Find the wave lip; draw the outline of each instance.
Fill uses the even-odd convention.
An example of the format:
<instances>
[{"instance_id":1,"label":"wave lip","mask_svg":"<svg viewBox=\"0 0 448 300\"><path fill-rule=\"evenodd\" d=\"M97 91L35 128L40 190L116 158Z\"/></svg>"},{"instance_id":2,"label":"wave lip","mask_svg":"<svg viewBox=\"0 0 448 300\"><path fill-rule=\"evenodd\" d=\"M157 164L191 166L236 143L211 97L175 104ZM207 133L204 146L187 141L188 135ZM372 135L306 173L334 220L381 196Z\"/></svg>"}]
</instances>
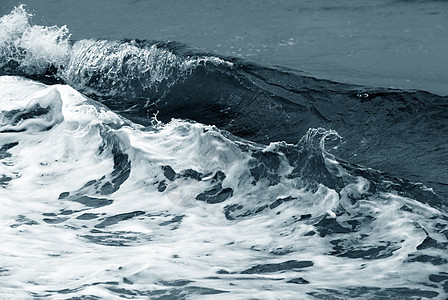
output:
<instances>
[{"instance_id":1,"label":"wave lip","mask_svg":"<svg viewBox=\"0 0 448 300\"><path fill-rule=\"evenodd\" d=\"M69 62L60 75L66 82L81 89L88 88L95 94L103 96L127 95L152 97L149 95L158 93L162 94L184 77L188 77L195 68L204 64L233 66L232 64L216 57L210 56L200 56L194 55L185 57L175 53L162 43L143 41L134 41L81 40L74 44L71 53Z\"/></svg>"}]
</instances>

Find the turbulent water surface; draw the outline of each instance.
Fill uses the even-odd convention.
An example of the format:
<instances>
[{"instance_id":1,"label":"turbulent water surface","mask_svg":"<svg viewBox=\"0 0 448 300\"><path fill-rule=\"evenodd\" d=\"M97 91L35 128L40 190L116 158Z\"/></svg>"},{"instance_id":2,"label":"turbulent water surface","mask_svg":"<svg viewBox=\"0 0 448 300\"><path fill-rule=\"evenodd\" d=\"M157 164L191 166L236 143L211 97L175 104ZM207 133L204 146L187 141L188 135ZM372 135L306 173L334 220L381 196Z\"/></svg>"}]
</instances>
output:
<instances>
[{"instance_id":1,"label":"turbulent water surface","mask_svg":"<svg viewBox=\"0 0 448 300\"><path fill-rule=\"evenodd\" d=\"M307 76L286 68L265 66L235 57L215 54L178 42L129 39L83 38L72 39L66 26L35 26L24 6L17 6L0 19L0 297L9 299L34 298L74 299L127 298L134 299L251 299L422 299L445 299L448 294L448 144L448 97L429 92L345 84Z\"/></svg>"}]
</instances>

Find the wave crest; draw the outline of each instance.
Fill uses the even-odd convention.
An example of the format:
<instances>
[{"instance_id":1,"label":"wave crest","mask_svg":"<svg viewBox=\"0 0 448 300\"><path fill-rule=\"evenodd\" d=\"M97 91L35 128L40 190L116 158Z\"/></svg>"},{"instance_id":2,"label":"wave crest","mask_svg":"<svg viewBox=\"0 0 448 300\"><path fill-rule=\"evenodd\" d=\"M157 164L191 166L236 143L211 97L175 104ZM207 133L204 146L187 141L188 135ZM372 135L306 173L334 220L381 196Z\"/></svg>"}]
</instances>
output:
<instances>
[{"instance_id":1,"label":"wave crest","mask_svg":"<svg viewBox=\"0 0 448 300\"><path fill-rule=\"evenodd\" d=\"M0 20L0 70L6 74L34 76L32 75L52 77L56 81L62 81L78 88L87 89L93 94L104 96L122 95L130 95L139 96L142 92L149 93L168 88L182 78L188 75L197 66L207 64L232 66L232 64L220 58L208 55L188 54L177 54L169 48L169 43L130 40L124 41L92 40L81 40L74 43L70 42L70 33L66 26L40 26L32 24L32 15L27 12L24 5L19 5L10 14L3 16Z\"/></svg>"},{"instance_id":2,"label":"wave crest","mask_svg":"<svg viewBox=\"0 0 448 300\"><path fill-rule=\"evenodd\" d=\"M0 35L0 68L9 71L18 71L28 75L43 74L47 72L50 68L60 68L67 64L69 58L70 46L69 41L70 35L66 26L59 27L55 26L48 27L42 26L32 25L31 20L32 15L26 12L23 4L15 8L11 13L0 18L0 28L2 29Z\"/></svg>"},{"instance_id":3,"label":"wave crest","mask_svg":"<svg viewBox=\"0 0 448 300\"><path fill-rule=\"evenodd\" d=\"M217 57L201 56L191 56L183 57L174 53L161 43L155 43L134 40L128 41L82 40L74 44L71 53L69 63L60 75L68 83L80 88L91 88L93 93L104 96L125 95L140 95L166 89L191 73L193 69L202 64L223 64L232 65Z\"/></svg>"}]
</instances>

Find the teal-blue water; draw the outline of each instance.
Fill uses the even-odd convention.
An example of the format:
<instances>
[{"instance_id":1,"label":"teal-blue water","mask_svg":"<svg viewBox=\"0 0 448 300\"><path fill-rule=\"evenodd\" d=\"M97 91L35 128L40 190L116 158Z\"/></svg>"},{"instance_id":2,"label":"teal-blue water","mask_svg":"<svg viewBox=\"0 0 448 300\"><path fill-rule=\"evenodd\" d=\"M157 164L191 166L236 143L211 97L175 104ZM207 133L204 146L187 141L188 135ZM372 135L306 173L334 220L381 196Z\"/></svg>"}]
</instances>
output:
<instances>
[{"instance_id":1,"label":"teal-blue water","mask_svg":"<svg viewBox=\"0 0 448 300\"><path fill-rule=\"evenodd\" d=\"M443 1L285 1L235 1L219 2L191 0L187 1L24 1L21 7L14 0L0 4L0 120L0 293L1 298L138 299L251 299L445 299L448 293L448 214L448 135L447 42L447 4Z\"/></svg>"}]
</instances>

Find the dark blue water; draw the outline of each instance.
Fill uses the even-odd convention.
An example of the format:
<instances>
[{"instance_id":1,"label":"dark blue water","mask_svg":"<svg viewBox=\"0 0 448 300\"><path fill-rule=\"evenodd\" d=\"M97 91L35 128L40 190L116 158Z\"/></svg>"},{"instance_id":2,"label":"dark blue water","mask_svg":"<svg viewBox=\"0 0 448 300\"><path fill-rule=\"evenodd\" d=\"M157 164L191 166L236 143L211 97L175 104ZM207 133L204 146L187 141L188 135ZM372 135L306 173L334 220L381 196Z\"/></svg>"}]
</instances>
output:
<instances>
[{"instance_id":1,"label":"dark blue water","mask_svg":"<svg viewBox=\"0 0 448 300\"><path fill-rule=\"evenodd\" d=\"M188 298L202 297L247 298L249 290L255 290L256 298L430 298L443 299L447 293L447 261L448 133L447 46L446 42L447 7L444 1L307 2L303 1L212 3L208 1L173 2L117 1L86 3L31 2L10 12L16 3L9 1L1 6L3 17L0 22L1 127L2 191L6 233L1 237L9 251L0 259L0 276L5 276L4 295L46 297L73 296L145 298L149 297ZM29 255L20 252L18 245L27 239L43 262L47 262L55 274L46 276L41 265L26 267ZM92 267L56 279L62 261L71 267L79 259ZM54 247L56 254L47 253L54 242L51 237L68 241ZM23 207L13 208L20 197L28 199ZM25 269L39 278L33 286ZM86 274L99 267L96 279ZM332 272L346 279L328 278ZM111 254L102 257L105 246ZM139 257L147 261L139 268ZM38 238L30 240L27 230Z\"/></svg>"}]
</instances>

